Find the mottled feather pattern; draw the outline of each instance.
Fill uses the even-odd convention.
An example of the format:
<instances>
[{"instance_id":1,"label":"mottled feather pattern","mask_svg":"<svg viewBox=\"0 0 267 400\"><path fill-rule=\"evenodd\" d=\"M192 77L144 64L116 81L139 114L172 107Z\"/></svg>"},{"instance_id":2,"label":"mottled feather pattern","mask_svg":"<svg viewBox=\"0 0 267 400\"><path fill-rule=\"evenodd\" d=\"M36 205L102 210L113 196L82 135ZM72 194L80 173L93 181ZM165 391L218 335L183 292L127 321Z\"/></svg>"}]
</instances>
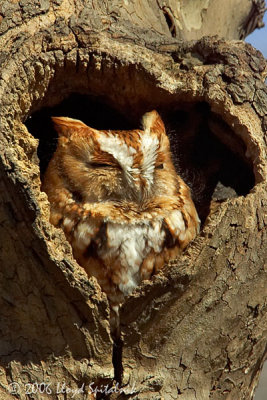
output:
<instances>
[{"instance_id":1,"label":"mottled feather pattern","mask_svg":"<svg viewBox=\"0 0 267 400\"><path fill-rule=\"evenodd\" d=\"M123 302L144 279L150 279L152 275L160 270L169 260L178 256L181 252L196 235L199 229L199 219L191 197L189 188L177 174L172 163L169 141L162 121L156 110L143 115L143 129L128 131L100 131L89 127L80 121L65 117L54 117L53 120L59 136L57 148L46 171L42 189L47 193L51 206L50 222L57 227L62 228L73 249L73 254L78 263L85 269L88 275L96 278L109 300L112 312L111 325L114 330L118 324L118 308Z\"/></svg>"}]
</instances>

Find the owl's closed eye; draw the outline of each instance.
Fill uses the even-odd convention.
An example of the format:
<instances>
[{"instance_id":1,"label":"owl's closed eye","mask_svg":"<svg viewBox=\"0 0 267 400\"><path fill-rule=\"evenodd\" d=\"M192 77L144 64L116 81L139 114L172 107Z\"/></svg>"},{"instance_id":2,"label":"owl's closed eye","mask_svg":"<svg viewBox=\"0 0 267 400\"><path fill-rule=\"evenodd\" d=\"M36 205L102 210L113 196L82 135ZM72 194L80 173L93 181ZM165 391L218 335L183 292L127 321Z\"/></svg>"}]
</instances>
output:
<instances>
[{"instance_id":1,"label":"owl's closed eye","mask_svg":"<svg viewBox=\"0 0 267 400\"><path fill-rule=\"evenodd\" d=\"M176 172L171 157L170 146L163 122L155 110L144 115L142 129L127 131L118 131L96 130L77 120L65 117L54 117L53 120L59 136L57 148L48 166L42 188L47 193L51 206L51 222L56 226L62 228L73 249L73 254L78 263L85 269L89 276L95 276L108 298L114 314L111 322L115 327L118 323L116 316L119 306L143 279L148 279L172 258L176 258L199 231L199 219L190 195L190 190Z\"/></svg>"}]
</instances>

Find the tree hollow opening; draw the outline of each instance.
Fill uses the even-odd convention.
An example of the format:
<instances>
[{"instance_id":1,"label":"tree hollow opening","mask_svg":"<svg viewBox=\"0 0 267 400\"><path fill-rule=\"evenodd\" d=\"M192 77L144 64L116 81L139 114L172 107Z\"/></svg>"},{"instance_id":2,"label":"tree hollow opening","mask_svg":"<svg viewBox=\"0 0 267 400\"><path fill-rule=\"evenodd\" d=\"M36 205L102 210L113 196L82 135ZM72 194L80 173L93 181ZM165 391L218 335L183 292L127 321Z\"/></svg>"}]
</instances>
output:
<instances>
[{"instance_id":1,"label":"tree hollow opening","mask_svg":"<svg viewBox=\"0 0 267 400\"><path fill-rule=\"evenodd\" d=\"M178 173L191 188L193 199L196 205L198 212L203 223L210 212L210 207L213 202L219 203L230 198L248 194L255 184L252 164L246 156L246 147L244 143L220 117L212 112L208 103L199 102L197 103L183 103L176 105L153 104L137 112L138 116L154 108L158 110L163 118L170 141L174 164ZM30 133L39 140L38 153L40 164L41 179L57 145L57 134L53 126L51 116L65 116L77 119L96 129L127 130L140 128L140 118L134 118L125 112L119 111L106 99L99 96L81 94L76 92L69 95L57 105L41 107L28 118L25 123Z\"/></svg>"}]
</instances>

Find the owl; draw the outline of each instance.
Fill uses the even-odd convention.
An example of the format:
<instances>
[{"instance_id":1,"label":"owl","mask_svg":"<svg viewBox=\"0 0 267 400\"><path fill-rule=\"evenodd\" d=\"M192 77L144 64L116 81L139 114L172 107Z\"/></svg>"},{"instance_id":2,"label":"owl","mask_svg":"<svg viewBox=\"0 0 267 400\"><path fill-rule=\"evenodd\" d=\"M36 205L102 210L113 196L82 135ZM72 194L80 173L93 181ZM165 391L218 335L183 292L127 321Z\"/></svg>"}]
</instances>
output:
<instances>
[{"instance_id":1,"label":"owl","mask_svg":"<svg viewBox=\"0 0 267 400\"><path fill-rule=\"evenodd\" d=\"M64 117L52 117L59 137L57 148L48 166L43 181L42 190L46 192L51 206L50 221L54 226L62 228L72 248L74 257L90 277L95 277L109 300L111 312L111 326L114 332L119 326L119 307L140 283L159 271L168 261L178 256L199 231L199 219L187 185L176 172L172 161L169 142L163 122L156 110L145 114L142 119L142 129L127 131L96 130L75 119Z\"/></svg>"}]
</instances>

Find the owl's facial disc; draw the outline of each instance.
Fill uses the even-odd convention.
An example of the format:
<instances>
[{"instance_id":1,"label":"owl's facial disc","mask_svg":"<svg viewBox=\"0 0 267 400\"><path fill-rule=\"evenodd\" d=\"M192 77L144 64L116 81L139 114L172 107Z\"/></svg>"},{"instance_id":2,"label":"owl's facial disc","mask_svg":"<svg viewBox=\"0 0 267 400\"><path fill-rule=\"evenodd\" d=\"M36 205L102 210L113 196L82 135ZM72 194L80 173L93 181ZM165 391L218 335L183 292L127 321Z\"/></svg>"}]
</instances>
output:
<instances>
[{"instance_id":1,"label":"owl's facial disc","mask_svg":"<svg viewBox=\"0 0 267 400\"><path fill-rule=\"evenodd\" d=\"M111 155L117 161L123 172L130 190L136 193L136 197L141 200L144 196L147 197L154 182L155 168L158 152L160 145L158 136L149 132L135 131L134 138L123 138L110 132L100 132L97 137L98 142L102 151ZM163 164L161 163L161 168L163 168Z\"/></svg>"}]
</instances>

